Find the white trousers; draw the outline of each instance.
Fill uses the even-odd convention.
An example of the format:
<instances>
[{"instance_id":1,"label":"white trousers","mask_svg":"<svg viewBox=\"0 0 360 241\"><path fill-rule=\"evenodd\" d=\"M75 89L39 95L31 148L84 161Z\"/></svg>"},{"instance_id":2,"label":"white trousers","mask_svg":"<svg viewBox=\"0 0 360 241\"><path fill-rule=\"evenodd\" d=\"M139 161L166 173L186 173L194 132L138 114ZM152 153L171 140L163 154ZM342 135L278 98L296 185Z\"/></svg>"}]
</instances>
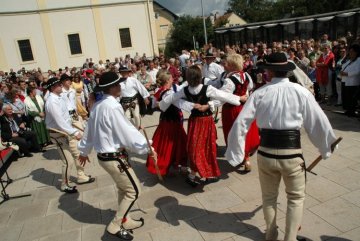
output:
<instances>
[{"instance_id":1,"label":"white trousers","mask_svg":"<svg viewBox=\"0 0 360 241\"><path fill-rule=\"evenodd\" d=\"M137 129L140 127L141 123L140 110L138 102L136 100L136 105L134 109L132 108L128 108L125 112L126 117L128 118Z\"/></svg>"},{"instance_id":2,"label":"white trousers","mask_svg":"<svg viewBox=\"0 0 360 241\"><path fill-rule=\"evenodd\" d=\"M114 234L120 231L123 219L129 219L130 217L129 212L133 205L140 195L140 183L134 172L132 168L124 169L122 171L118 167L120 163L116 160L112 161L103 161L99 160L99 164L106 170L115 182L118 192L118 209L116 214L114 218L110 223L107 228L110 233Z\"/></svg>"},{"instance_id":3,"label":"white trousers","mask_svg":"<svg viewBox=\"0 0 360 241\"><path fill-rule=\"evenodd\" d=\"M64 135L56 133L50 132L50 137L54 139L57 146L58 154L59 152L62 163L62 185L68 184L70 175L70 171L74 163L77 171L77 176L78 180L81 179L88 179L84 172L84 167L80 165L79 158L80 154L78 149L77 147L78 141L74 138L69 136L65 137Z\"/></svg>"},{"instance_id":4,"label":"white trousers","mask_svg":"<svg viewBox=\"0 0 360 241\"><path fill-rule=\"evenodd\" d=\"M297 232L302 220L303 212L303 207L305 196L305 171L302 165L305 162L300 157L289 159L276 159L265 157L258 153L258 163L259 175L262 193L263 207L263 211L266 223L266 240L277 240L278 233L276 221L277 213L277 202L279 185L282 177L284 181L287 198L286 225L284 241L296 241ZM276 149L260 147L259 150L274 155L288 155L302 153L302 149Z\"/></svg>"}]
</instances>

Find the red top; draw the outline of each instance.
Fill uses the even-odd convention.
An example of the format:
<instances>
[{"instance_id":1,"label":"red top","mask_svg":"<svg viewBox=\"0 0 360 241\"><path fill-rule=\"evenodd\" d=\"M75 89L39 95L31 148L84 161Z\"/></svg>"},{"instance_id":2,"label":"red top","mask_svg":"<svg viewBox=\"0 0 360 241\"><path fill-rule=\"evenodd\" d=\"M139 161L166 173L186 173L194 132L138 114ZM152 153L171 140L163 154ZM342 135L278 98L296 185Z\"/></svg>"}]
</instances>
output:
<instances>
[{"instance_id":1,"label":"red top","mask_svg":"<svg viewBox=\"0 0 360 241\"><path fill-rule=\"evenodd\" d=\"M331 52L329 52L324 59L324 55L320 55L320 56L316 62L316 64L321 63L326 64L326 66L318 67L316 69L316 79L318 83L322 85L326 85L327 84L329 80L328 71L333 68L335 61L335 57L333 53Z\"/></svg>"},{"instance_id":2,"label":"red top","mask_svg":"<svg viewBox=\"0 0 360 241\"><path fill-rule=\"evenodd\" d=\"M180 75L182 74L180 72L175 66L171 65L170 66L168 70L172 76L173 80L174 83L177 84L178 84Z\"/></svg>"}]
</instances>

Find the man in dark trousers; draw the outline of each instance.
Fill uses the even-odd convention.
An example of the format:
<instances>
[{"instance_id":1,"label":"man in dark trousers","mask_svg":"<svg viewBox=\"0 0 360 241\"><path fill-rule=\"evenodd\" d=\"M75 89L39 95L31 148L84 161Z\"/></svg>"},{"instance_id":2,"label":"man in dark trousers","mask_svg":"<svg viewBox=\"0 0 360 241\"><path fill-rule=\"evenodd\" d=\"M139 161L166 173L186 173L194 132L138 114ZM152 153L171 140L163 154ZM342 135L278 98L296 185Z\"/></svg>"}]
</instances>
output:
<instances>
[{"instance_id":1,"label":"man in dark trousers","mask_svg":"<svg viewBox=\"0 0 360 241\"><path fill-rule=\"evenodd\" d=\"M29 152L33 151L36 152L40 152L41 148L38 143L36 139L36 134L28 128L26 126L26 122L22 118L15 114L14 116L12 106L9 104L4 104L3 109L4 115L0 117L1 131L1 136L2 140L8 142L12 142L19 146L20 156L31 157L34 155Z\"/></svg>"},{"instance_id":2,"label":"man in dark trousers","mask_svg":"<svg viewBox=\"0 0 360 241\"><path fill-rule=\"evenodd\" d=\"M271 82L256 90L248 99L243 109L235 121L229 134L226 156L231 165L236 166L240 164L244 157L245 138L251 124L255 119L260 130L261 140L258 152L258 165L263 203L263 208L266 224L266 241L277 240L278 234L276 220L278 191L280 180L284 180L288 200L287 205L285 234L284 241L296 241L297 232L302 220L304 198L305 200L305 167L300 140L300 130L303 126L311 141L318 149L324 159L328 158L331 154L331 145L335 142L336 138L328 119L317 103L312 93L297 83L291 83L286 76L287 72L295 69L295 64L288 61L284 53L274 53L266 57L263 64L257 66L266 70Z\"/></svg>"}]
</instances>

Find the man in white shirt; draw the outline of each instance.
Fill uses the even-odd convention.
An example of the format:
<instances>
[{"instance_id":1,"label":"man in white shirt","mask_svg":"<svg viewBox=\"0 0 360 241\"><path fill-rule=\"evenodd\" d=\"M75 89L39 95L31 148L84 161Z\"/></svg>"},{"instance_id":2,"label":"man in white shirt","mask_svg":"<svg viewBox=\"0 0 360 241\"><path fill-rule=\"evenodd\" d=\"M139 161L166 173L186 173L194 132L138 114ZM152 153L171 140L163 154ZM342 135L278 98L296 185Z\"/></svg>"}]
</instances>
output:
<instances>
[{"instance_id":1,"label":"man in white shirt","mask_svg":"<svg viewBox=\"0 0 360 241\"><path fill-rule=\"evenodd\" d=\"M120 67L119 71L122 76L120 83L121 87L121 98L120 103L122 104L126 117L130 120L132 120L132 122L136 128L139 128L141 124L140 113L140 109L138 100L139 94L144 100L146 106L150 103L148 98L150 95L144 86L140 81L130 76L131 70L126 67Z\"/></svg>"},{"instance_id":2,"label":"man in white shirt","mask_svg":"<svg viewBox=\"0 0 360 241\"><path fill-rule=\"evenodd\" d=\"M131 124L124 114L123 108L116 99L120 97L121 89L119 82L121 80L115 72L106 72L101 77L95 91L103 91L104 95L102 99L96 103L91 111L87 126L83 137L79 144L79 149L81 153L80 158L82 165L85 165L88 160L87 156L93 147L97 153L100 165L109 173L116 184L118 191L119 204L117 212L114 218L107 227L107 232L123 240L133 240L132 230L141 227L144 223L144 219L135 220L131 218L129 212L140 194L140 183L131 166L127 152L128 151L139 154L147 154L151 151L144 136Z\"/></svg>"},{"instance_id":3,"label":"man in white shirt","mask_svg":"<svg viewBox=\"0 0 360 241\"><path fill-rule=\"evenodd\" d=\"M96 179L89 176L84 173L84 169L79 162L79 156L80 154L77 148L77 144L82 136L82 132L72 126L72 120L67 107L61 95L62 90L61 81L55 77L48 80L47 84L47 88L50 92L49 96L45 104L45 122L48 129L49 127L50 136L56 141L62 162L63 162L62 169L62 178L61 191L68 193L77 193L76 186L70 186L69 181L70 169L74 162L77 170L77 183L82 184L94 182Z\"/></svg>"},{"instance_id":4,"label":"man in white shirt","mask_svg":"<svg viewBox=\"0 0 360 241\"><path fill-rule=\"evenodd\" d=\"M251 123L255 119L260 130L261 140L258 152L258 161L259 177L262 191L263 209L266 225L266 240L277 240L278 234L276 220L278 190L281 178L283 178L286 188L288 202L286 218L285 236L284 241L295 241L298 229L301 224L305 194L305 164L303 159L300 138L300 130L303 126L313 144L318 148L323 158L327 158L331 155L332 149L331 145L335 142L336 138L330 123L313 96L307 89L298 84L290 82L286 76L287 72L295 69L295 64L288 61L285 53L274 53L266 57L263 64L257 66L266 69L271 81L251 94L232 127L228 137L228 146L225 156L232 166L238 166L244 157L245 138Z\"/></svg>"},{"instance_id":5,"label":"man in white shirt","mask_svg":"<svg viewBox=\"0 0 360 241\"><path fill-rule=\"evenodd\" d=\"M190 59L190 53L186 50L182 50L182 54L179 57L180 65L183 78L184 78L185 74L185 73L187 66L186 60Z\"/></svg>"},{"instance_id":6,"label":"man in white shirt","mask_svg":"<svg viewBox=\"0 0 360 241\"><path fill-rule=\"evenodd\" d=\"M65 103L70 115L72 119L72 125L82 131L84 129L82 120L81 116L78 115L76 105L76 90L71 87L72 83L71 81L72 77L67 75L68 74L63 74L60 78L61 83L62 81L62 93L60 94Z\"/></svg>"},{"instance_id":7,"label":"man in white shirt","mask_svg":"<svg viewBox=\"0 0 360 241\"><path fill-rule=\"evenodd\" d=\"M202 72L204 80L204 84L207 85L211 85L215 87L216 88L220 88L221 86L221 81L220 83L221 75L224 71L224 68L220 65L214 62L216 58L213 54L207 53L205 57L205 59L206 63L203 66Z\"/></svg>"},{"instance_id":8,"label":"man in white shirt","mask_svg":"<svg viewBox=\"0 0 360 241\"><path fill-rule=\"evenodd\" d=\"M156 85L156 76L159 70L156 67L155 69L155 65L153 61L152 60L149 64L149 68L148 72L150 75L153 81L153 84Z\"/></svg>"}]
</instances>

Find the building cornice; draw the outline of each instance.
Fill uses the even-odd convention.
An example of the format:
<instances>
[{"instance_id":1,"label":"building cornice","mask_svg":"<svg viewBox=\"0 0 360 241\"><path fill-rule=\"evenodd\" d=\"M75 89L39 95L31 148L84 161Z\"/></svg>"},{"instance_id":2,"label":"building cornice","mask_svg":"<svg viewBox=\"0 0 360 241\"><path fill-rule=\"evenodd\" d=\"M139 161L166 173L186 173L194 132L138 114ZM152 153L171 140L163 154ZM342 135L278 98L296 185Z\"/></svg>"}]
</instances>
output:
<instances>
[{"instance_id":1,"label":"building cornice","mask_svg":"<svg viewBox=\"0 0 360 241\"><path fill-rule=\"evenodd\" d=\"M53 12L59 12L77 10L87 9L96 8L106 7L124 5L132 5L143 4L148 2L148 0L140 0L135 2L133 1L125 1L110 3L98 4L94 4L77 6L63 7L57 8L37 9L32 10L16 11L12 11L0 12L0 16L19 15L46 13ZM150 0L151 3L154 0Z\"/></svg>"}]
</instances>

